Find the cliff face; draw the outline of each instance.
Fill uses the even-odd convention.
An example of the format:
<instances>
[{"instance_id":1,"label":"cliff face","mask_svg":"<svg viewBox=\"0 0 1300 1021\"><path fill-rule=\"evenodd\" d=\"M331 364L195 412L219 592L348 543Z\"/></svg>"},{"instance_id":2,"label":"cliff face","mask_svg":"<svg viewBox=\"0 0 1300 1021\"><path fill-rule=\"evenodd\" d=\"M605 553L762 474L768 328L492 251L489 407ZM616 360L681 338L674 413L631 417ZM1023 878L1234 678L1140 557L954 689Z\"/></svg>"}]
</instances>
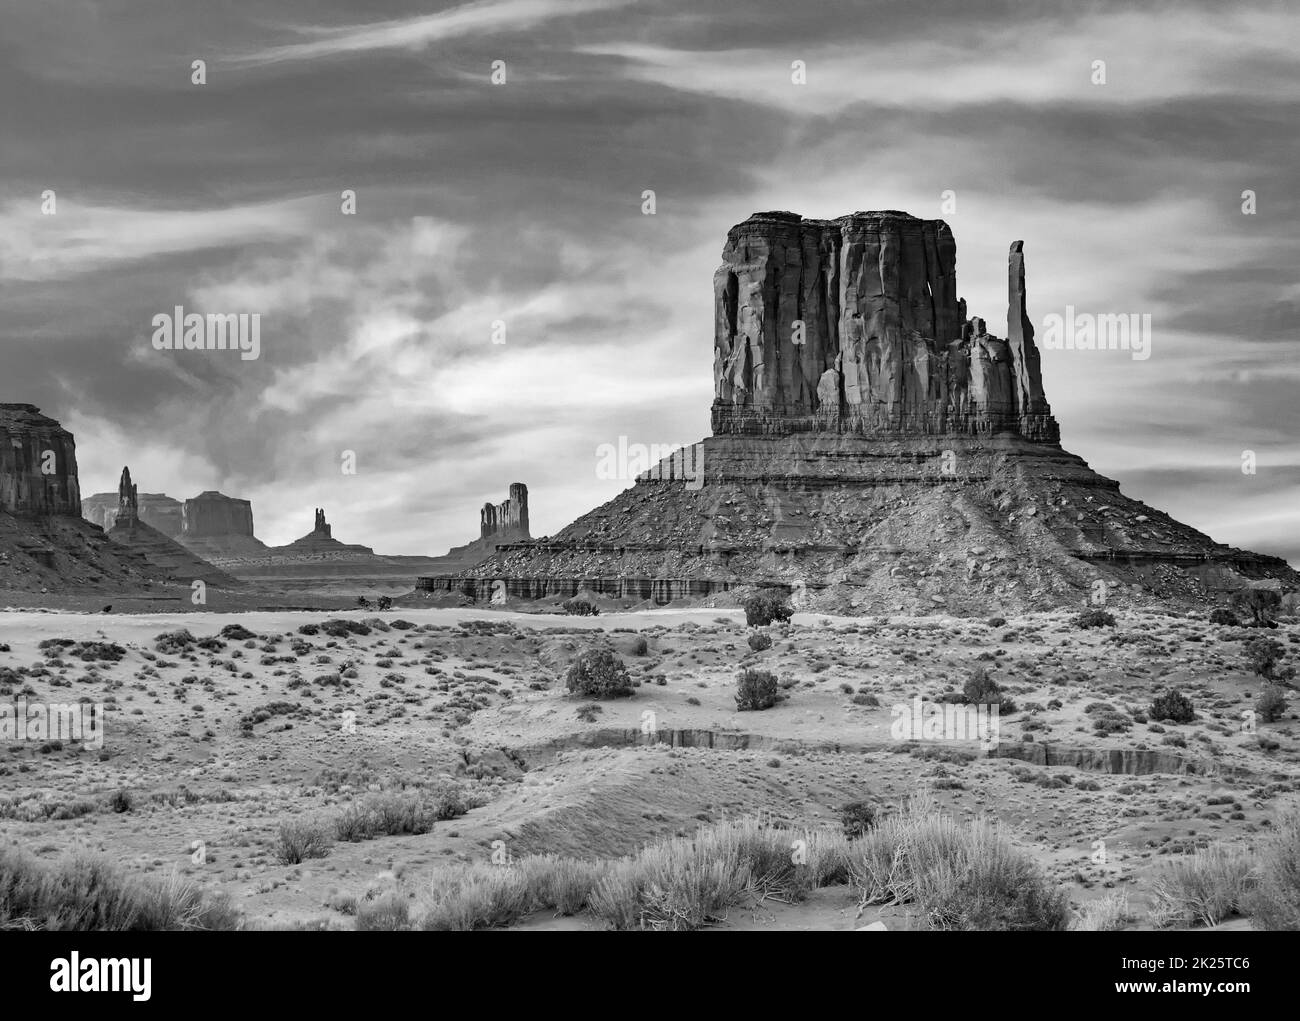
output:
<instances>
[{"instance_id":1,"label":"cliff face","mask_svg":"<svg viewBox=\"0 0 1300 1021\"><path fill-rule=\"evenodd\" d=\"M759 213L730 230L723 252L723 264L715 274L714 434L788 434L807 431L849 433L872 437L953 434L1014 434L1033 441L1055 443L1060 435L1043 396L1038 354L1024 304L1024 272L1020 241L1011 247L1008 339L989 335L982 319L966 319L965 303L957 297L954 239L946 223L892 211L857 213L834 220L806 220L790 212Z\"/></svg>"},{"instance_id":2,"label":"cliff face","mask_svg":"<svg viewBox=\"0 0 1300 1021\"><path fill-rule=\"evenodd\" d=\"M198 539L210 537L231 535L253 537L253 522L250 501L228 497L215 491L208 491L185 501L182 512L182 536L187 539Z\"/></svg>"},{"instance_id":3,"label":"cliff face","mask_svg":"<svg viewBox=\"0 0 1300 1021\"><path fill-rule=\"evenodd\" d=\"M509 495L507 500L499 504L486 503L481 512L481 540L499 535L523 539L529 539L528 497L527 486L521 483L512 483L509 488Z\"/></svg>"},{"instance_id":4,"label":"cliff face","mask_svg":"<svg viewBox=\"0 0 1300 1021\"><path fill-rule=\"evenodd\" d=\"M74 437L54 420L39 413L39 409L29 404L0 404L0 512L26 517L68 515L81 516L81 506Z\"/></svg>"}]
</instances>

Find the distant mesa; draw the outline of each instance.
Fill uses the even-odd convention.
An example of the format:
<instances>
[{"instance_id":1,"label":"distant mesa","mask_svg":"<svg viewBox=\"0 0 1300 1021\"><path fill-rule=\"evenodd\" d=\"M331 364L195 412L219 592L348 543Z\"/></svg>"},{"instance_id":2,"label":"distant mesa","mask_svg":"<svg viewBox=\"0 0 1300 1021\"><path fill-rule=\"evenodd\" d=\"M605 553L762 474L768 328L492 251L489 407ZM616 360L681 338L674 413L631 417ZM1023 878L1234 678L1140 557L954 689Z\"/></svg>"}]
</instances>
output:
<instances>
[{"instance_id":1,"label":"distant mesa","mask_svg":"<svg viewBox=\"0 0 1300 1021\"><path fill-rule=\"evenodd\" d=\"M113 523L107 534L113 542L140 552L154 569L156 576L175 582L191 584L197 579L215 587L232 587L239 584L236 579L192 552L175 540L143 521L139 513L139 497L128 467L124 467L120 478L118 504Z\"/></svg>"},{"instance_id":2,"label":"distant mesa","mask_svg":"<svg viewBox=\"0 0 1300 1021\"><path fill-rule=\"evenodd\" d=\"M266 553L269 548L255 537L251 501L230 497L216 491L209 490L185 501L182 510L182 529L178 540L187 549L223 567L226 560L260 556Z\"/></svg>"},{"instance_id":3,"label":"distant mesa","mask_svg":"<svg viewBox=\"0 0 1300 1021\"><path fill-rule=\"evenodd\" d=\"M499 504L485 503L481 511L480 539L498 538L504 540L529 539L528 493L526 484L513 482L509 487L507 499Z\"/></svg>"},{"instance_id":4,"label":"distant mesa","mask_svg":"<svg viewBox=\"0 0 1300 1021\"><path fill-rule=\"evenodd\" d=\"M373 555L373 549L362 545L345 544L333 538L331 526L327 523L323 508L316 508L313 530L304 536L285 546L273 547L269 550L272 555L286 555L301 554L306 555L351 553Z\"/></svg>"},{"instance_id":5,"label":"distant mesa","mask_svg":"<svg viewBox=\"0 0 1300 1021\"><path fill-rule=\"evenodd\" d=\"M103 530L83 518L74 437L55 420L43 415L31 404L0 404L0 590L59 594L72 591L107 591L140 590L164 579L165 574L139 550L113 542ZM122 492L113 501L120 505Z\"/></svg>"},{"instance_id":6,"label":"distant mesa","mask_svg":"<svg viewBox=\"0 0 1300 1021\"><path fill-rule=\"evenodd\" d=\"M163 494L140 493L138 497L138 514L140 520L172 539L178 539L182 532L182 502ZM82 514L86 519L107 531L111 529L116 521L119 505L118 493L98 493L82 499Z\"/></svg>"},{"instance_id":7,"label":"distant mesa","mask_svg":"<svg viewBox=\"0 0 1300 1021\"><path fill-rule=\"evenodd\" d=\"M41 414L38 408L29 404L0 404L0 512L26 517L52 515L81 515L81 504L74 437L55 420Z\"/></svg>"},{"instance_id":8,"label":"distant mesa","mask_svg":"<svg viewBox=\"0 0 1300 1021\"><path fill-rule=\"evenodd\" d=\"M955 241L948 224L886 209L820 221L788 212L758 213L729 230L714 279L712 434L696 445L704 485L685 484L669 460L638 476L633 486L544 541L513 538L477 565L419 577L418 589L478 600L570 597L581 590L628 602L665 603L772 585L798 596L805 607L850 612L983 614L1081 605L1101 592L1121 605L1144 602L1206 604L1214 591L1272 582L1294 588L1300 576L1281 559L1229 547L1134 499L1059 445L1060 430L1044 394L1040 356L1027 310L1023 243L1009 245L1006 335L996 337L958 294ZM482 535L500 539L500 515L485 508Z\"/></svg>"}]
</instances>

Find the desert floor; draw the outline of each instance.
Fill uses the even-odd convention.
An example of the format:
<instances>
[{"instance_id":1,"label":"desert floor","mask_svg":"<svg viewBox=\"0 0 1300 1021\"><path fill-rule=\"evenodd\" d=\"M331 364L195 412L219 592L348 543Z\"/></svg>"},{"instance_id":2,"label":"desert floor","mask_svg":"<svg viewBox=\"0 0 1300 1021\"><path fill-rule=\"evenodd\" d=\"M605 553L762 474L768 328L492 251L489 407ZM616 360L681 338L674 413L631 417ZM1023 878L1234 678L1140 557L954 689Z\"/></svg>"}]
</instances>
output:
<instances>
[{"instance_id":1,"label":"desert floor","mask_svg":"<svg viewBox=\"0 0 1300 1021\"><path fill-rule=\"evenodd\" d=\"M548 852L587 857L619 857L658 837L692 834L702 823L751 813L802 826L838 827L839 806L859 799L891 804L924 789L957 817L996 816L1080 907L1117 889L1128 891L1137 927L1147 927L1152 878L1172 857L1212 841L1251 845L1300 788L1295 712L1250 733L1242 719L1262 687L1243 662L1241 643L1262 633L1180 616L1117 610L1117 627L1079 630L1064 611L1021 616L999 626L959 618L832 618L805 614L770 630L773 648L752 653L740 610L663 610L584 618L480 609L399 609L384 611L106 614L9 610L0 619L0 694L34 703L98 702L108 706L102 749L67 741L9 739L0 744L0 836L50 860L75 849L92 849L141 874L186 876L230 894L250 925L350 927L354 898L391 888L416 893L441 863ZM426 784L453 777L485 803L422 834L335 843L325 856L295 865L278 864L274 850L282 821L335 815L368 791ZM970 741L908 741L891 734L892 706L957 690L980 664L1015 698L1019 711L1003 716L996 756ZM851 929L882 917L891 929L912 924L903 908L858 910L847 888L830 888L797 905L765 903L731 914L720 928ZM611 644L639 683L633 697L594 704L566 693L563 673L580 650L597 641ZM744 665L770 669L781 679L788 699L766 711L737 713L733 679ZM1194 723L1154 726L1144 718L1155 691L1177 686L1196 706ZM182 627L204 640L237 623L258 637L215 640L180 652L155 651L157 637ZM45 639L117 643L126 653L117 662L79 659L84 646L39 647ZM368 635L302 635L297 629L332 618L370 622ZM1300 659L1300 625L1285 624L1267 634ZM533 915L519 929L582 928L584 920ZM1043 745L1077 765L1036 765L1022 758Z\"/></svg>"}]
</instances>

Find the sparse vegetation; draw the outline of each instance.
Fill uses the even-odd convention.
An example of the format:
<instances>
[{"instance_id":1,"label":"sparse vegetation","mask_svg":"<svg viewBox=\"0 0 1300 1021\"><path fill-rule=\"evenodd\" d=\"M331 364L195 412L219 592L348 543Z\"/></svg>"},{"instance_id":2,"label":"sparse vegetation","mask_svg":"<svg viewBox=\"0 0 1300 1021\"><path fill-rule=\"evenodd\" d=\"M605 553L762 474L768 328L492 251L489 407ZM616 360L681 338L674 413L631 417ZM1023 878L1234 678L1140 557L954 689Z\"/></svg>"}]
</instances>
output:
<instances>
[{"instance_id":1,"label":"sparse vegetation","mask_svg":"<svg viewBox=\"0 0 1300 1021\"><path fill-rule=\"evenodd\" d=\"M767 709L777 704L782 699L776 678L770 671L747 669L738 674L735 698L737 711L754 711Z\"/></svg>"},{"instance_id":2,"label":"sparse vegetation","mask_svg":"<svg viewBox=\"0 0 1300 1021\"><path fill-rule=\"evenodd\" d=\"M756 632L750 634L747 638L747 644L752 651L763 651L771 648L773 643L771 638L768 634L761 632Z\"/></svg>"},{"instance_id":3,"label":"sparse vegetation","mask_svg":"<svg viewBox=\"0 0 1300 1021\"><path fill-rule=\"evenodd\" d=\"M1076 627L1082 629L1092 629L1102 627L1114 627L1116 622L1114 617L1110 612L1099 609L1089 609L1082 612L1075 617L1073 622Z\"/></svg>"},{"instance_id":4,"label":"sparse vegetation","mask_svg":"<svg viewBox=\"0 0 1300 1021\"><path fill-rule=\"evenodd\" d=\"M1151 719L1164 722L1172 722L1176 724L1192 723L1196 717L1192 701L1176 689L1168 689L1153 700L1149 713Z\"/></svg>"},{"instance_id":5,"label":"sparse vegetation","mask_svg":"<svg viewBox=\"0 0 1300 1021\"><path fill-rule=\"evenodd\" d=\"M773 591L764 591L752 595L743 602L747 626L767 626L774 622L786 622L792 617L793 611L783 594Z\"/></svg>"},{"instance_id":6,"label":"sparse vegetation","mask_svg":"<svg viewBox=\"0 0 1300 1021\"><path fill-rule=\"evenodd\" d=\"M562 607L567 614L579 616L594 616L599 614L599 609L586 599L572 598L563 602Z\"/></svg>"},{"instance_id":7,"label":"sparse vegetation","mask_svg":"<svg viewBox=\"0 0 1300 1021\"><path fill-rule=\"evenodd\" d=\"M584 650L570 666L566 675L566 686L569 692L578 696L597 699L626 697L635 693L625 663L606 646Z\"/></svg>"}]
</instances>

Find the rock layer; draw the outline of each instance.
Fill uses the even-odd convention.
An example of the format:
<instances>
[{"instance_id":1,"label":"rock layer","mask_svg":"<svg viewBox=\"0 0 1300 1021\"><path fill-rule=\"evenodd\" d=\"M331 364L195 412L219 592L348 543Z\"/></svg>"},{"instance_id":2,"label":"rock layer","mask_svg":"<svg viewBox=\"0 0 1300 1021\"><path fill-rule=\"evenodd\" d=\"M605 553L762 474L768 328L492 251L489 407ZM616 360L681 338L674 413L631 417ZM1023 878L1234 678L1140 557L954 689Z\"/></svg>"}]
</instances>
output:
<instances>
[{"instance_id":1,"label":"rock layer","mask_svg":"<svg viewBox=\"0 0 1300 1021\"><path fill-rule=\"evenodd\" d=\"M0 512L25 517L56 515L81 515L81 505L74 437L55 420L41 414L38 408L29 404L0 404Z\"/></svg>"},{"instance_id":2,"label":"rock layer","mask_svg":"<svg viewBox=\"0 0 1300 1021\"><path fill-rule=\"evenodd\" d=\"M852 433L872 437L1011 433L1039 442L1056 442L1060 434L1043 395L1038 354L1025 311L1021 243L1012 246L1010 269L1012 289L1019 283L1019 313L1007 340L989 334L982 319L966 319L965 302L957 297L955 241L947 224L894 211L854 213L835 220L807 220L788 212L758 213L730 230L714 280L715 312L713 432L776 435L805 431Z\"/></svg>"}]
</instances>

